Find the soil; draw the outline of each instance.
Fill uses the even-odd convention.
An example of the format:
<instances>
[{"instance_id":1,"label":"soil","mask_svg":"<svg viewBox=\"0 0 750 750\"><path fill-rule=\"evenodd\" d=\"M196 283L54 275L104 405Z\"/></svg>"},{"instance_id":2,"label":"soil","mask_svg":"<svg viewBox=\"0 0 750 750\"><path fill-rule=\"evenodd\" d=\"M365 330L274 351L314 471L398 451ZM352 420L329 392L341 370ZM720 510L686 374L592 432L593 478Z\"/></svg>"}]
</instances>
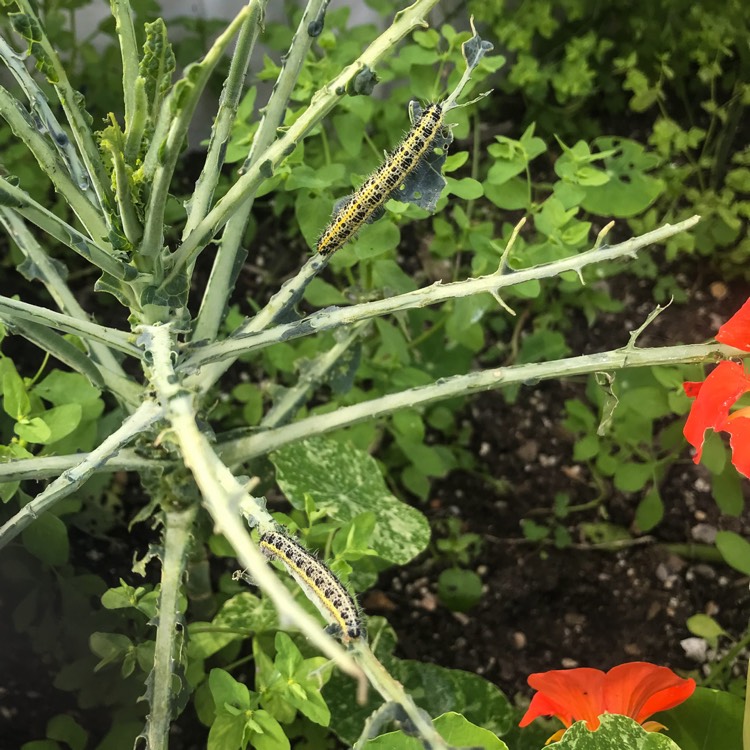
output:
<instances>
[{"instance_id":1,"label":"soil","mask_svg":"<svg viewBox=\"0 0 750 750\"><path fill-rule=\"evenodd\" d=\"M485 476L456 471L435 485L427 511L433 526L449 516L460 519L463 532L479 534L485 542L469 567L481 576L484 590L478 604L467 613L450 612L438 601L436 580L445 563L431 553L382 577L380 587L364 598L371 611L385 614L399 635L399 655L480 673L510 695L531 695L525 679L533 672L582 666L606 669L625 661L646 660L700 677L711 673L712 664L727 650L689 655L680 642L691 636L685 621L696 612L712 615L735 640L746 632L750 606L749 579L724 564L670 554L667 544L706 541L718 530L731 530L747 536L750 529L748 502L740 519L722 515L713 500L706 470L692 463L686 446L685 460L673 465L660 489L665 508L664 520L647 535L636 533L621 545L592 544L582 532L584 523L605 520L631 530L640 494L623 494L609 486L604 503L567 517L564 521L573 543L563 549L523 538L522 519L553 520L552 501L558 492L570 493L573 504L586 504L599 494L587 467L572 460L574 437L561 427L566 399L583 397L584 380L576 379L550 382L521 390L515 403L509 405L498 390L474 397L467 415L473 426L473 452L482 458ZM668 309L639 337L639 346L700 342L747 299L747 284L729 288L696 272L680 279L690 291L690 307ZM583 339L575 352L587 353L606 350L625 342L629 331L637 327L655 306L649 281L626 277L618 278L619 298L626 302L624 313L603 316L591 330L582 325ZM732 674L739 677L747 673L747 652L734 663ZM685 326L687 314L701 325ZM507 483L511 491L498 492L498 483Z\"/></svg>"}]
</instances>

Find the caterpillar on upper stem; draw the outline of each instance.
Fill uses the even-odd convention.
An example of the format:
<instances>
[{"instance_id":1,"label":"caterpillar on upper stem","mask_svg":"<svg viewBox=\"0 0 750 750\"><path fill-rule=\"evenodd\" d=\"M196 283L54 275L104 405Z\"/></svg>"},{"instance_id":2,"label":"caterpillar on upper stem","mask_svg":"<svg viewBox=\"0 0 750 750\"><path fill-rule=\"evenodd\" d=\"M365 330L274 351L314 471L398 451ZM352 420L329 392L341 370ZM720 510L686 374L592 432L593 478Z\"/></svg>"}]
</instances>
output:
<instances>
[{"instance_id":1,"label":"caterpillar on upper stem","mask_svg":"<svg viewBox=\"0 0 750 750\"><path fill-rule=\"evenodd\" d=\"M366 224L380 217L389 198L415 203L433 211L440 192L445 183L441 171L447 149L453 138L450 125L445 122L445 113L456 107L472 103L476 99L461 105L455 102L470 79L471 73L484 55L493 48L492 44L483 40L477 35L471 18L473 36L463 44L462 51L467 67L459 83L444 102L428 104L423 111L415 100L410 103L411 129L382 165L370 176L356 192L336 204L331 221L318 240L316 248L319 254L328 257L345 244ZM432 170L434 175L431 183L424 171Z\"/></svg>"},{"instance_id":2,"label":"caterpillar on upper stem","mask_svg":"<svg viewBox=\"0 0 750 750\"><path fill-rule=\"evenodd\" d=\"M415 120L412 128L398 147L390 154L386 160L363 184L354 194L345 199L336 207L333 218L319 239L316 250L327 257L345 244L366 223L378 218L386 201L395 194L407 178L423 165L427 156L438 146L443 146L452 139L445 134L443 108L438 102L427 106ZM412 102L411 112L417 111L416 103Z\"/></svg>"}]
</instances>

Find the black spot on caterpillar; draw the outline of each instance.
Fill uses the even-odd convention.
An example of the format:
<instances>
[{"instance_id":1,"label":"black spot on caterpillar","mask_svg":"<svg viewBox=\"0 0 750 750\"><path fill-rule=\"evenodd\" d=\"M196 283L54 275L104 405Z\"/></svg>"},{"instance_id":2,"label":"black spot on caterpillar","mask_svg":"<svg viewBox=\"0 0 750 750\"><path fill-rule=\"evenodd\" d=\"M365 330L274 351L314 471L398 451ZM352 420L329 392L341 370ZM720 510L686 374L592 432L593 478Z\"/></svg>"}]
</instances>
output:
<instances>
[{"instance_id":1,"label":"black spot on caterpillar","mask_svg":"<svg viewBox=\"0 0 750 750\"><path fill-rule=\"evenodd\" d=\"M344 644L356 639L367 637L358 606L352 596L334 574L312 554L295 540L277 531L270 531L261 535L259 543L260 549L267 557L279 560L328 622L332 634L340 638Z\"/></svg>"},{"instance_id":2,"label":"black spot on caterpillar","mask_svg":"<svg viewBox=\"0 0 750 750\"><path fill-rule=\"evenodd\" d=\"M436 145L442 145L441 135L444 128L442 104L434 103L426 107L404 139L386 160L363 184L356 192L338 206L330 223L318 240L317 251L326 256L330 255L349 241L364 224L378 217L385 203L413 172L419 168Z\"/></svg>"}]
</instances>

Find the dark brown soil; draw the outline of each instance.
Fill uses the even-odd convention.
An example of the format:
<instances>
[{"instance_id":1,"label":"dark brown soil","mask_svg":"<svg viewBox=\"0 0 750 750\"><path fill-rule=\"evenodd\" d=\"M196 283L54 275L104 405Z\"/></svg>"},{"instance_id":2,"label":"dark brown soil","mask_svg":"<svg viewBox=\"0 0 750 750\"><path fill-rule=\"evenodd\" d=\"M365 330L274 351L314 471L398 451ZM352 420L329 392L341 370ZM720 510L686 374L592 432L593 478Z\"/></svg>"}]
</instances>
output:
<instances>
[{"instance_id":1,"label":"dark brown soil","mask_svg":"<svg viewBox=\"0 0 750 750\"><path fill-rule=\"evenodd\" d=\"M648 535L637 535L613 548L590 543L581 532L581 524L605 520L631 529L640 495L623 495L612 488L602 504L564 519L573 543L565 549L524 539L520 525L521 519L553 520L552 502L557 492L570 493L573 504L586 503L598 495L588 468L572 459L573 438L562 426L565 399L583 396L584 380L544 383L522 390L514 404L508 404L498 391L473 398L470 408L475 455L482 457L486 475L510 487L499 493L497 484L473 473L455 472L435 485L427 512L433 522L449 517L461 519L463 531L480 534L485 543L469 567L480 575L484 586L480 602L467 613L455 613L442 606L437 595L437 577L446 563L428 553L411 565L385 575L364 602L372 611L385 614L398 633L401 656L477 672L498 685L509 695L530 693L525 680L533 672L577 666L607 669L623 661L646 660L698 675L710 672L710 663L689 659L679 641L690 636L685 620L695 613L711 614L736 639L746 631L750 606L747 578L723 564L692 560L669 553L665 544L699 542L708 530L722 529L747 534L750 529L748 506L740 519L721 515L711 495L706 470L690 461L687 444L684 461L673 466L660 489L665 506L664 520ZM693 275L689 306L668 308L643 334L639 346L705 341L747 298L747 285L730 289ZM655 305L649 281L618 278L625 312L603 317L591 331L584 327L578 352L587 353L625 345L630 330L638 327ZM747 654L734 665L734 675L746 674Z\"/></svg>"}]
</instances>

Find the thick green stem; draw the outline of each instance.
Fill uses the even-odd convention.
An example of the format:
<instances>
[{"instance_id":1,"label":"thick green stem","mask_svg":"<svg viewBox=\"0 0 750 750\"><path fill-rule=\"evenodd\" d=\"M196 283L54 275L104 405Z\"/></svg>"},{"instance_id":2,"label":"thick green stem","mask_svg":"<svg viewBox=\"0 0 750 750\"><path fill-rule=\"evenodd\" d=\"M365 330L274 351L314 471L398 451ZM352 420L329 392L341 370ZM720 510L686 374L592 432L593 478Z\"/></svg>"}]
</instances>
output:
<instances>
[{"instance_id":1,"label":"thick green stem","mask_svg":"<svg viewBox=\"0 0 750 750\"><path fill-rule=\"evenodd\" d=\"M39 62L49 69L48 77L53 80L55 89L82 159L86 167L88 177L95 192L98 205L106 210L102 215L106 220L108 216L106 212L113 204L108 175L103 163L87 120L87 115L79 104L80 99L68 80L66 71L46 33L32 0L16 0L19 8L36 22L41 38L36 41L40 50L36 55ZM92 237L98 239L106 234L100 235L91 231L92 227L85 223Z\"/></svg>"},{"instance_id":2,"label":"thick green stem","mask_svg":"<svg viewBox=\"0 0 750 750\"><path fill-rule=\"evenodd\" d=\"M0 296L0 316L12 325L15 319L24 320L56 330L61 330L91 340L96 341L113 349L121 351L133 357L140 358L140 350L131 342L132 334L68 315L50 310L46 308Z\"/></svg>"},{"instance_id":3,"label":"thick green stem","mask_svg":"<svg viewBox=\"0 0 750 750\"><path fill-rule=\"evenodd\" d=\"M91 453L78 453L66 455L37 457L11 460L0 464L0 482L9 482L31 480L40 480L59 475L64 472L78 465L83 461L90 459ZM93 474L131 471L143 474L161 470L170 472L173 468L173 464L159 459L151 459L140 456L134 450L123 449L105 463L97 466L93 469Z\"/></svg>"},{"instance_id":4,"label":"thick green stem","mask_svg":"<svg viewBox=\"0 0 750 750\"><path fill-rule=\"evenodd\" d=\"M0 176L0 193L13 207L0 209L5 213L16 212L41 229L46 233L71 249L86 260L117 279L129 281L137 277L137 270L114 256L113 252L80 232L35 201L24 191Z\"/></svg>"},{"instance_id":5,"label":"thick green stem","mask_svg":"<svg viewBox=\"0 0 750 750\"><path fill-rule=\"evenodd\" d=\"M173 173L196 107L212 73L236 33L251 12L251 7L245 6L214 43L200 63L189 66L183 79L174 85L170 98L163 106L176 110L171 112L171 123L164 141L152 141L149 153L158 152L157 165L154 171L146 211L143 237L139 247L139 254L146 257L153 256L161 252L164 244L164 214Z\"/></svg>"},{"instance_id":6,"label":"thick green stem","mask_svg":"<svg viewBox=\"0 0 750 750\"><path fill-rule=\"evenodd\" d=\"M401 409L413 408L446 399L504 387L514 384L534 384L540 381L633 367L708 362L746 354L739 350L715 343L656 348L625 348L542 363L527 364L495 368L443 379L429 385L406 390L347 407L342 407L331 413L312 416L286 426L223 443L217 447L222 460L229 465L236 465L294 442L390 414Z\"/></svg>"},{"instance_id":7,"label":"thick green stem","mask_svg":"<svg viewBox=\"0 0 750 750\"><path fill-rule=\"evenodd\" d=\"M225 311L228 291L234 287L244 253L241 245L254 199L254 193L249 193L225 226L196 322L193 339L197 341L215 339ZM310 31L310 24L316 22L324 12L329 0L309 0L287 54L284 59L283 68L275 84L254 139L247 159L243 167L243 171L257 162L275 139L277 129L281 123L291 94L313 40ZM183 240L189 235L186 227Z\"/></svg>"},{"instance_id":8,"label":"thick green stem","mask_svg":"<svg viewBox=\"0 0 750 750\"><path fill-rule=\"evenodd\" d=\"M675 225L668 225L610 247L600 247L557 261L510 273L497 272L480 278L445 284L439 283L407 293L346 308L326 308L300 321L263 330L275 317L301 295L305 285L319 271L320 257L313 256L294 279L287 282L260 313L247 321L228 339L199 349L186 361L185 366L191 368L213 362L218 364L202 368L200 379L196 378L196 385L204 389L213 384L239 355L275 343L352 324L375 317L439 303L458 298L487 292L498 299L500 290L532 280L554 277L566 272L580 273L589 264L614 260L623 257L635 257L637 251L690 228L700 220L695 216ZM225 358L231 361L219 365L219 361Z\"/></svg>"},{"instance_id":9,"label":"thick green stem","mask_svg":"<svg viewBox=\"0 0 750 750\"><path fill-rule=\"evenodd\" d=\"M175 694L175 667L179 667L183 661L182 650L184 646L184 622L178 606L180 588L183 579L194 522L198 508L196 503L185 508L169 509L164 512L164 546L153 669L148 679L149 687L148 696L151 708L147 723L146 733L149 750L167 750L170 724L174 714ZM188 690L188 685L181 685L181 690Z\"/></svg>"},{"instance_id":10,"label":"thick green stem","mask_svg":"<svg viewBox=\"0 0 750 750\"><path fill-rule=\"evenodd\" d=\"M228 75L222 90L217 114L212 127L210 140L204 164L192 195L186 205L187 217L182 237L186 237L207 213L217 184L242 93L250 59L262 26L267 0L249 0L249 13L243 22L239 32ZM228 295L227 287L222 295L223 305ZM204 297L204 301L210 294L210 285Z\"/></svg>"},{"instance_id":11,"label":"thick green stem","mask_svg":"<svg viewBox=\"0 0 750 750\"><path fill-rule=\"evenodd\" d=\"M90 237L105 247L109 230L98 208L94 206L72 177L58 155L42 134L24 116L23 109L19 109L17 102L6 89L0 86L0 117L6 120L15 136L24 142L37 161L40 167L80 220Z\"/></svg>"},{"instance_id":12,"label":"thick green stem","mask_svg":"<svg viewBox=\"0 0 750 750\"><path fill-rule=\"evenodd\" d=\"M361 639L353 643L351 649L356 661L365 673L369 681L385 700L399 704L423 739L435 750L448 750L448 746L436 730L429 719L415 703L412 697L404 690L403 685L393 678L376 657L365 640Z\"/></svg>"}]
</instances>

